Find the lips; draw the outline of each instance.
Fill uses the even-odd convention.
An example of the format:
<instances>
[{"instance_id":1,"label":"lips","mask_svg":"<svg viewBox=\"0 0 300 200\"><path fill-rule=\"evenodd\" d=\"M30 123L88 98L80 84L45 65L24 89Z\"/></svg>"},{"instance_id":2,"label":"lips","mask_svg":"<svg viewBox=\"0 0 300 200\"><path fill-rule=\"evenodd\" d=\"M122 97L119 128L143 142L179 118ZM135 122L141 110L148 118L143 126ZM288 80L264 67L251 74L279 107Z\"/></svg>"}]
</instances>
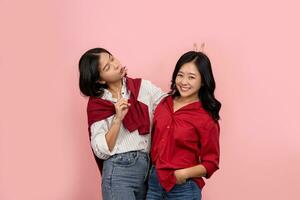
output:
<instances>
[{"instance_id":1,"label":"lips","mask_svg":"<svg viewBox=\"0 0 300 200\"><path fill-rule=\"evenodd\" d=\"M188 91L189 89L190 91L190 87L185 87L179 86L180 90L184 92Z\"/></svg>"},{"instance_id":2,"label":"lips","mask_svg":"<svg viewBox=\"0 0 300 200\"><path fill-rule=\"evenodd\" d=\"M127 71L126 66L122 67L121 66L120 73L120 74L124 74L126 77Z\"/></svg>"},{"instance_id":3,"label":"lips","mask_svg":"<svg viewBox=\"0 0 300 200\"><path fill-rule=\"evenodd\" d=\"M120 71L121 75L124 71L125 69L125 67L121 67Z\"/></svg>"}]
</instances>

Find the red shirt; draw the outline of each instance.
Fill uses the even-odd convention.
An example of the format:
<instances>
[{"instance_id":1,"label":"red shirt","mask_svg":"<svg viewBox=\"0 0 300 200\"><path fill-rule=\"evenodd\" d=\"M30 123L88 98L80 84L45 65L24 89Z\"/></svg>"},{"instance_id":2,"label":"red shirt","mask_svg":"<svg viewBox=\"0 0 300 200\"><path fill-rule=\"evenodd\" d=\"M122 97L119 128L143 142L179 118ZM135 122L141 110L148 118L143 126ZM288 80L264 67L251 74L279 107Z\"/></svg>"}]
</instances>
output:
<instances>
[{"instance_id":1,"label":"red shirt","mask_svg":"<svg viewBox=\"0 0 300 200\"><path fill-rule=\"evenodd\" d=\"M214 121L207 111L205 111L200 102L195 102L187 105L174 112L173 111L173 100L171 96L164 98L157 107L154 114L152 138L152 145L151 154L152 162L156 168L159 180L162 186L167 192L171 190L176 183L176 178L174 174L174 170L191 167L201 164L205 167L207 171L206 178L208 178L218 169L220 149L219 148L219 133L220 131L218 122ZM205 183L202 177L192 178L198 185L202 189Z\"/></svg>"}]
</instances>

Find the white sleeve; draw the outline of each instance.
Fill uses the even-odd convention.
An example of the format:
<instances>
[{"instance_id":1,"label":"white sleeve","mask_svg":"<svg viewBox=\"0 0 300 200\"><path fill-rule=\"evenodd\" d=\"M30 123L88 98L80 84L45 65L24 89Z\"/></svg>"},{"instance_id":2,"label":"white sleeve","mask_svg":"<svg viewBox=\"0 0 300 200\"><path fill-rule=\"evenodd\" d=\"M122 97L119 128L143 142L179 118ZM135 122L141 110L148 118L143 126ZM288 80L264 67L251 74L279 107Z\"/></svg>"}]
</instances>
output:
<instances>
[{"instance_id":1,"label":"white sleeve","mask_svg":"<svg viewBox=\"0 0 300 200\"><path fill-rule=\"evenodd\" d=\"M157 106L163 98L167 96L167 93L162 91L161 88L158 87L148 80L143 80L142 85L143 83L143 87L147 90L149 95L150 95L150 102L152 109L152 111L153 113Z\"/></svg>"},{"instance_id":2,"label":"white sleeve","mask_svg":"<svg viewBox=\"0 0 300 200\"><path fill-rule=\"evenodd\" d=\"M109 158L112 154L112 152L110 152L107 144L105 136L108 131L108 121L104 119L105 120L98 121L92 124L91 127L91 144L93 151L98 158L105 160Z\"/></svg>"}]
</instances>

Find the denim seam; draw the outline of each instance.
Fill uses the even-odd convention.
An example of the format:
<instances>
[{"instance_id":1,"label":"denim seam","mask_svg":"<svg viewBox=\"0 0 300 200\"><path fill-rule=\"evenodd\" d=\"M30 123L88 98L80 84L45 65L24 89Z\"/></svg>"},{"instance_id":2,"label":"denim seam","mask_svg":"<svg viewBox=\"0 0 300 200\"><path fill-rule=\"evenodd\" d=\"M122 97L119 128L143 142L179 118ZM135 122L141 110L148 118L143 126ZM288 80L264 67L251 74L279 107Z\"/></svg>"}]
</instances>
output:
<instances>
[{"instance_id":1,"label":"denim seam","mask_svg":"<svg viewBox=\"0 0 300 200\"><path fill-rule=\"evenodd\" d=\"M112 189L113 175L115 167L115 165L113 161L112 163L112 168L110 178L110 187L109 188L112 199L113 200L114 198L114 197Z\"/></svg>"},{"instance_id":2,"label":"denim seam","mask_svg":"<svg viewBox=\"0 0 300 200\"><path fill-rule=\"evenodd\" d=\"M148 155L148 160L146 161L147 163L147 169L146 173L144 177L144 183L147 179L149 174L150 168L150 162L149 157Z\"/></svg>"}]
</instances>

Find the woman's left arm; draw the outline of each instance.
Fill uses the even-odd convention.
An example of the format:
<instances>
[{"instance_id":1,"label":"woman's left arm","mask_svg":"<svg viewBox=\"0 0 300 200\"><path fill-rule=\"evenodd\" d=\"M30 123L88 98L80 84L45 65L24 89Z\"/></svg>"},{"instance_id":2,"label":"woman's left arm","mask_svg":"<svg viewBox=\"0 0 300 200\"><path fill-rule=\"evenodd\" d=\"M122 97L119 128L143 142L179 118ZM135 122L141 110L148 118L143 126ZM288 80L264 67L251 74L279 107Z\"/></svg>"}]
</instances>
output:
<instances>
[{"instance_id":1,"label":"woman's left arm","mask_svg":"<svg viewBox=\"0 0 300 200\"><path fill-rule=\"evenodd\" d=\"M198 131L199 133L201 145L201 152L199 156L200 162L201 163L197 165L192 167L176 170L174 173L176 177L178 183L183 183L187 179L197 177L201 177L210 178L213 173L217 170L219 169L219 158L220 154L219 139L220 131L218 122L210 121L212 122L208 122L204 129Z\"/></svg>"},{"instance_id":2,"label":"woman's left arm","mask_svg":"<svg viewBox=\"0 0 300 200\"><path fill-rule=\"evenodd\" d=\"M187 179L197 177L202 177L206 176L207 172L205 167L202 165L200 164L192 167L176 170L174 173L175 176L177 181L176 183L178 184L182 184L182 183L186 182Z\"/></svg>"}]
</instances>

